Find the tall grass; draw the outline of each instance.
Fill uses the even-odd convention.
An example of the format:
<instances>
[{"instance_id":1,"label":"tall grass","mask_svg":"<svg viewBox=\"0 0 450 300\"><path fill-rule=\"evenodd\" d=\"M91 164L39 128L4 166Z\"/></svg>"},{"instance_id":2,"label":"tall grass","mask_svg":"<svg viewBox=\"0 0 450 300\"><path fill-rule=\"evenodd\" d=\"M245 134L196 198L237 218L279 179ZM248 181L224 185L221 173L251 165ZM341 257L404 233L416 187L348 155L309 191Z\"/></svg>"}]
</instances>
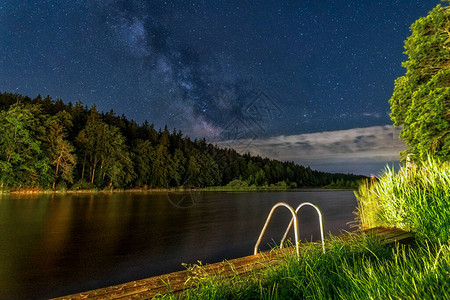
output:
<instances>
[{"instance_id":1,"label":"tall grass","mask_svg":"<svg viewBox=\"0 0 450 300\"><path fill-rule=\"evenodd\" d=\"M430 157L427 161L407 168L403 167L397 174L389 167L376 183L367 183L360 186L356 194L358 201L358 215L363 228L378 226L392 226L416 232L419 238L423 237L435 242L439 240L445 242L450 239L450 164L446 162L442 163Z\"/></svg>"},{"instance_id":2,"label":"tall grass","mask_svg":"<svg viewBox=\"0 0 450 300\"><path fill-rule=\"evenodd\" d=\"M425 243L423 247L411 247L397 246L390 248L383 247L373 238L365 236L360 236L349 240L333 237L327 245L327 250L324 255L320 248L312 245L304 247L299 260L294 252L281 261L279 265L267 267L265 271L245 277L237 275L232 278L221 278L217 276L207 276L198 279L198 285L186 291L177 297L168 295L163 298L174 299L180 298L187 299L450 299L450 245L434 245Z\"/></svg>"},{"instance_id":3,"label":"tall grass","mask_svg":"<svg viewBox=\"0 0 450 300\"><path fill-rule=\"evenodd\" d=\"M450 247L445 245L411 248L397 246L390 249L378 246L369 239L349 242L334 239L328 247L326 254L309 250L303 253L299 263L294 255L282 265L270 271L268 275L264 292L273 296L278 299L450 299Z\"/></svg>"}]
</instances>

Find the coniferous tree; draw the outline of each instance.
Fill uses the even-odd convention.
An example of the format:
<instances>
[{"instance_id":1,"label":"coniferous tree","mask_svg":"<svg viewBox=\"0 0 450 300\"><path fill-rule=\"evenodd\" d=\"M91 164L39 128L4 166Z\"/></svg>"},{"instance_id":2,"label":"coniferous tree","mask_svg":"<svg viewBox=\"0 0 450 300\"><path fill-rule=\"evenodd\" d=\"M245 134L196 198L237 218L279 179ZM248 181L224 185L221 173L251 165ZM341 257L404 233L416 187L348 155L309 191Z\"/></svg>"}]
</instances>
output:
<instances>
[{"instance_id":1,"label":"coniferous tree","mask_svg":"<svg viewBox=\"0 0 450 300\"><path fill-rule=\"evenodd\" d=\"M182 181L185 176L185 172L186 158L181 150L177 148L174 152L173 158L172 160L173 166L169 169L171 169L172 173L170 176L171 180L171 186L179 186L183 184L184 182Z\"/></svg>"},{"instance_id":2,"label":"coniferous tree","mask_svg":"<svg viewBox=\"0 0 450 300\"><path fill-rule=\"evenodd\" d=\"M102 144L101 156L102 182L109 178L109 185L113 187L121 187L125 186L133 180L135 176L135 174L131 158L126 145L126 140L117 127L104 124L102 133L104 140Z\"/></svg>"},{"instance_id":3,"label":"coniferous tree","mask_svg":"<svg viewBox=\"0 0 450 300\"><path fill-rule=\"evenodd\" d=\"M136 175L136 182L137 186L150 185L152 184L152 176L153 164L156 158L156 149L152 145L151 140L137 140L135 148L134 156Z\"/></svg>"},{"instance_id":4,"label":"coniferous tree","mask_svg":"<svg viewBox=\"0 0 450 300\"><path fill-rule=\"evenodd\" d=\"M170 176L173 172L172 167L173 169L173 164L171 156L169 152L169 132L166 126L161 136L161 138L156 150L156 158L153 164L152 172L153 174L153 182L155 186L162 187L168 187L170 178Z\"/></svg>"}]
</instances>

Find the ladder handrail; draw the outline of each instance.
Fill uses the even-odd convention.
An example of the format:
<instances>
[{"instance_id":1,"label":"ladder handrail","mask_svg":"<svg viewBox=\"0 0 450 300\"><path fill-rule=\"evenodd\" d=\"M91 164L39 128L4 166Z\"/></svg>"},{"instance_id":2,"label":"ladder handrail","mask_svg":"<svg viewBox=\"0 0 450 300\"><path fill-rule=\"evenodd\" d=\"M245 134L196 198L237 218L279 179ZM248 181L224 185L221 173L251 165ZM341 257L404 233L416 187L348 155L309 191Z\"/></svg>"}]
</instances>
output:
<instances>
[{"instance_id":1,"label":"ladder handrail","mask_svg":"<svg viewBox=\"0 0 450 300\"><path fill-rule=\"evenodd\" d=\"M258 247L264 234L270 220L275 209L281 206L283 206L287 208L291 213L292 214L292 218L289 226L289 230L293 221L294 223L294 233L296 244L296 248L297 256L299 256L299 252L298 233L298 221L296 213L293 208L289 205L283 202L280 202L275 205L272 208L267 218L264 226L261 232L256 244L254 248L254 254L256 255L258 251Z\"/></svg>"},{"instance_id":2,"label":"ladder handrail","mask_svg":"<svg viewBox=\"0 0 450 300\"><path fill-rule=\"evenodd\" d=\"M298 218L298 217L297 214L302 207L308 205L314 207L317 212L319 216L319 220L321 237L323 253L325 253L324 237L323 230L323 222L322 215L319 209L316 205L313 204L308 202L303 202L305 203L302 203L296 208L295 213L296 217ZM292 225L293 221L293 219L292 218L283 237L280 244L280 248L282 248L283 244ZM296 221L298 225L298 219ZM296 243L298 242L296 238Z\"/></svg>"}]
</instances>

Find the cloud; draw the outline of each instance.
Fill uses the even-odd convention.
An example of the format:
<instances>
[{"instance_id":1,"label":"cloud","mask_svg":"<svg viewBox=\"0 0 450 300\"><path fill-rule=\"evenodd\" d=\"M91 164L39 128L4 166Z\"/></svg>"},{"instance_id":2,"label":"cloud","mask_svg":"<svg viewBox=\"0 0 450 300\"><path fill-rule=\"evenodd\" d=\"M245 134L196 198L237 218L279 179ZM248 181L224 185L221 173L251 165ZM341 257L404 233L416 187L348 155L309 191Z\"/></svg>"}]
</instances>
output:
<instances>
[{"instance_id":1,"label":"cloud","mask_svg":"<svg viewBox=\"0 0 450 300\"><path fill-rule=\"evenodd\" d=\"M248 152L252 154L287 161L291 161L325 171L359 173L368 175L378 173L388 163L398 164L399 158L399 152L408 148L398 137L400 129L389 125L363 128L355 128L347 130L321 132L295 135L282 135L264 139L225 141L216 143L220 146L231 145L239 152Z\"/></svg>"}]
</instances>

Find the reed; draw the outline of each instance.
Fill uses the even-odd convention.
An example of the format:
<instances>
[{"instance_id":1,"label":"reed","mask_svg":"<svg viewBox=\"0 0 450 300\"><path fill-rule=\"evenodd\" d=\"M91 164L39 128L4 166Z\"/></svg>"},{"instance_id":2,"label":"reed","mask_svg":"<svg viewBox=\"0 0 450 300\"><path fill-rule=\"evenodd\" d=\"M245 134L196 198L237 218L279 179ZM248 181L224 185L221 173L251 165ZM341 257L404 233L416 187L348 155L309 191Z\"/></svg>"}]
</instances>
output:
<instances>
[{"instance_id":1,"label":"reed","mask_svg":"<svg viewBox=\"0 0 450 300\"><path fill-rule=\"evenodd\" d=\"M392 226L415 232L419 238L425 238L434 242L441 241L448 241L450 237L450 164L446 162L442 163L432 157L428 157L427 161L407 168L403 166L398 173L387 167L383 175L374 183L367 182L360 186L356 194L358 202L358 217L363 228L368 228L376 226Z\"/></svg>"}]
</instances>

